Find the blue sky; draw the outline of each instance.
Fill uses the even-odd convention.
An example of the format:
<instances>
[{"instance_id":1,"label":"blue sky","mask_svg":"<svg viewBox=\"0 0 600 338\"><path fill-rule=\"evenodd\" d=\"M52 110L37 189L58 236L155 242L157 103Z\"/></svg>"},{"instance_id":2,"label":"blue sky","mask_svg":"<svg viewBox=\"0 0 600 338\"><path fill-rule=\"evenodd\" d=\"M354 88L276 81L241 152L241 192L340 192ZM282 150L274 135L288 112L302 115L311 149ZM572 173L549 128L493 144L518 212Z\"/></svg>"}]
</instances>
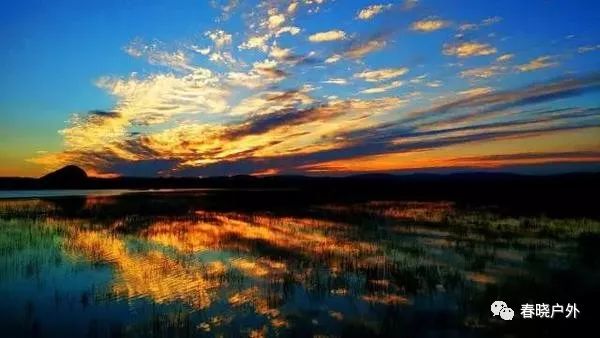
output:
<instances>
[{"instance_id":1,"label":"blue sky","mask_svg":"<svg viewBox=\"0 0 600 338\"><path fill-rule=\"evenodd\" d=\"M0 61L0 153L4 159L0 175L36 175L69 163L80 164L93 173L109 175L194 175L284 173L340 174L367 171L421 171L445 169L482 169L562 167L586 169L598 167L598 92L600 5L597 1L339 1L314 0L253 2L247 1L25 1L6 4L0 16L0 41L4 47ZM529 145L521 150L512 143L516 137ZM564 140L575 136L578 140L572 147ZM486 127L465 129L483 123Z\"/></svg>"}]
</instances>

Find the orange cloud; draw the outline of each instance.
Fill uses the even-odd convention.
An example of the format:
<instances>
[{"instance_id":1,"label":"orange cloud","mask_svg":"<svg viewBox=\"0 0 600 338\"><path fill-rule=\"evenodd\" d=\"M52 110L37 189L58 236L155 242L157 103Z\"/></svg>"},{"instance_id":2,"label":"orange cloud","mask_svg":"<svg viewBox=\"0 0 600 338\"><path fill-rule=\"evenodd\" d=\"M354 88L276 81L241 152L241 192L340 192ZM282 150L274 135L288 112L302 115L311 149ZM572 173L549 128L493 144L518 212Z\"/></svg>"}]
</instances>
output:
<instances>
[{"instance_id":1,"label":"orange cloud","mask_svg":"<svg viewBox=\"0 0 600 338\"><path fill-rule=\"evenodd\" d=\"M304 167L307 171L320 173L335 172L383 172L409 170L444 168L500 168L505 166L565 162L600 162L600 141L597 137L600 129L596 127L577 131L566 131L547 134L516 138L502 138L491 141L454 145L439 148L419 150L367 156L324 162ZM561 141L565 139L571 140L568 145Z\"/></svg>"}]
</instances>

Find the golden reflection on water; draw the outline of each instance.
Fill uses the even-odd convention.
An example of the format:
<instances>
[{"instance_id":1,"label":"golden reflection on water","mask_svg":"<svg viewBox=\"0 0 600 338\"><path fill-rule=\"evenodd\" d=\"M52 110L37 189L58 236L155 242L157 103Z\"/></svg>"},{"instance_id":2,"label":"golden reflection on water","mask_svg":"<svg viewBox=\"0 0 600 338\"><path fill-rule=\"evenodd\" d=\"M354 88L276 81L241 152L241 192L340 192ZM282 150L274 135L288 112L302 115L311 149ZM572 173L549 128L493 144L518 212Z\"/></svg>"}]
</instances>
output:
<instances>
[{"instance_id":1,"label":"golden reflection on water","mask_svg":"<svg viewBox=\"0 0 600 338\"><path fill-rule=\"evenodd\" d=\"M519 273L525 252L503 247L490 249L487 236L477 233L452 233L443 222L457 213L453 204L445 202L371 202L353 205L327 205L316 208L328 216L283 216L264 212L260 213L220 212L194 209L183 214L150 216L145 218L125 213L114 217L93 218L86 215L97 213L102 216L104 208L116 202L112 198L87 198L82 205L84 210L79 217L60 215L56 205L46 201L35 200L0 202L0 214L19 212L23 215L38 214L39 226L58 231L62 237L62 247L72 260L82 260L111 267L113 275L107 290L110 295L132 302L142 298L159 304L182 303L194 310L220 309L193 326L198 330L212 333L232 322L239 313L252 313L267 322L245 332L250 336L261 337L290 326L295 314L285 305L294 301L288 294L291 288L300 288L306 296L312 292L326 298L349 301L348 309L362 306L404 308L415 304L416 295L428 286L440 293L445 292L448 281L459 275L459 281L482 286L497 284L500 276ZM321 305L322 316L311 318L313 326L326 319L341 322L351 320L352 313ZM343 221L367 215L374 225L366 228ZM484 258L493 263L482 267L472 267L468 264ZM539 244L535 238L522 237L520 244ZM498 220L513 227L516 220ZM381 218L388 221L383 229Z\"/></svg>"},{"instance_id":2,"label":"golden reflection on water","mask_svg":"<svg viewBox=\"0 0 600 338\"><path fill-rule=\"evenodd\" d=\"M66 248L70 255L82 257L96 263L108 264L115 269L111 289L112 293L127 300L146 297L157 303L182 302L195 309L205 309L217 302L226 303L232 311L251 308L253 312L267 318L273 328L288 327L288 322L278 308L282 302L282 284L286 278L309 289L314 281L311 276L319 266L326 267L331 277L366 268L380 269L389 263L377 243L357 239L350 226L343 223L307 218L197 211L194 215L178 219L160 218L134 235L119 235L108 230L83 229L80 224L67 232ZM409 304L409 298L399 294L400 290L388 280L373 280L371 290L354 299L371 304L396 305ZM228 321L215 319L198 325L199 330L208 331ZM141 249L128 246L128 238L143 239L150 246ZM340 297L353 296L346 287L330 289L329 295ZM204 260L192 258L210 252L229 253ZM275 250L275 254L261 256L261 249ZM309 263L298 265L298 255ZM332 315L340 321L343 317L342 313ZM261 329L251 334L258 336L265 332ZM242 281L238 280L232 272L241 275ZM119 228L113 225L109 229Z\"/></svg>"},{"instance_id":3,"label":"golden reflection on water","mask_svg":"<svg viewBox=\"0 0 600 338\"><path fill-rule=\"evenodd\" d=\"M234 249L251 252L255 249L250 242L262 242L270 247L283 249L289 252L296 252L305 254L309 256L328 255L348 256L372 253L378 248L375 244L363 241L351 240L347 238L348 225L315 219L254 215L250 216L236 213L207 213L199 210L197 213L199 220L190 220L176 221L168 220L155 222L140 234L148 240L175 248L184 252L195 252L218 249Z\"/></svg>"},{"instance_id":4,"label":"golden reflection on water","mask_svg":"<svg viewBox=\"0 0 600 338\"><path fill-rule=\"evenodd\" d=\"M212 292L222 286L218 279L226 270L218 264L212 264L205 266L186 264L168 257L162 251L152 250L140 253L134 253L127 249L123 240L103 231L75 231L68 242L68 248L74 252L81 254L94 262L109 263L115 267L116 275L112 288L114 293L130 298L149 297L158 303L177 301L182 301L196 308L201 309L208 307L212 301L214 296Z\"/></svg>"}]
</instances>

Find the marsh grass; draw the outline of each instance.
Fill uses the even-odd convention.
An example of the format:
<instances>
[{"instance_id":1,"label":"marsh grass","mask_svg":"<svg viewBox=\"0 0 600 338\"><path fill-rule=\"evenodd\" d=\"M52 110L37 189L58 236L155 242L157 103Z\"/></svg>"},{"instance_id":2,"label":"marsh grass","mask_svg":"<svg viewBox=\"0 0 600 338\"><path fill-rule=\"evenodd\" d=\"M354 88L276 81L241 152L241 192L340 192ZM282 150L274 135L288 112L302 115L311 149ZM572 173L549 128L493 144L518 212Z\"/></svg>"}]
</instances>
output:
<instances>
[{"instance_id":1,"label":"marsh grass","mask_svg":"<svg viewBox=\"0 0 600 338\"><path fill-rule=\"evenodd\" d=\"M198 207L199 201L191 197L161 198L130 197L68 200L28 200L0 201L0 282L18 278L44 277L42 272L64 259L63 263L112 270L110 283L76 295L81 302L97 306L126 302L133 308L140 306L145 316L131 316L119 324L91 324L90 330L102 336L107 332L123 336L165 336L182 337L240 332L262 334L387 335L399 332L415 337L423 325L483 336L511 333L505 326L489 319L489 299L504 297L515 303L557 296L557 301L590 293L598 281L600 222L586 217L556 219L547 217L498 214L486 209L462 209L449 202L374 202L352 205L326 205L278 213L262 210L240 211ZM533 327L518 324L518 328L528 333ZM574 283L574 277L586 280Z\"/></svg>"}]
</instances>

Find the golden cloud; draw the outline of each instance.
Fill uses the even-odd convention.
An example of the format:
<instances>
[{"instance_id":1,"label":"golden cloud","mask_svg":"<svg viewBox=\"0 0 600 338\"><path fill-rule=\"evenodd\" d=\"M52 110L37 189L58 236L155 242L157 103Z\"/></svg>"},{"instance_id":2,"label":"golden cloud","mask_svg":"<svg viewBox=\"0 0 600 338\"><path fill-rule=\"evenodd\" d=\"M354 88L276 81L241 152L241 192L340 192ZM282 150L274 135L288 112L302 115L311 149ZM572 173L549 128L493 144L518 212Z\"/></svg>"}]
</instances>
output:
<instances>
[{"instance_id":1,"label":"golden cloud","mask_svg":"<svg viewBox=\"0 0 600 338\"><path fill-rule=\"evenodd\" d=\"M476 42L466 42L455 44L445 44L442 52L446 55L451 55L456 56L462 58L474 56L483 56L497 53L497 49L488 44Z\"/></svg>"},{"instance_id":2,"label":"golden cloud","mask_svg":"<svg viewBox=\"0 0 600 338\"><path fill-rule=\"evenodd\" d=\"M486 94L491 92L494 90L490 87L475 87L477 88L472 88L467 90L461 91L459 93L460 95L469 96L476 96Z\"/></svg>"},{"instance_id":3,"label":"golden cloud","mask_svg":"<svg viewBox=\"0 0 600 338\"><path fill-rule=\"evenodd\" d=\"M362 79L369 82L376 82L389 79L395 78L401 76L405 74L409 71L407 67L401 67L397 68L386 68L377 70L365 71L360 73L354 74L354 77Z\"/></svg>"},{"instance_id":4,"label":"golden cloud","mask_svg":"<svg viewBox=\"0 0 600 338\"><path fill-rule=\"evenodd\" d=\"M361 9L357 15L357 19L366 20L370 19L387 9L390 9L392 5L390 4L383 5L379 4L380 5L371 5L365 8Z\"/></svg>"},{"instance_id":5,"label":"golden cloud","mask_svg":"<svg viewBox=\"0 0 600 338\"><path fill-rule=\"evenodd\" d=\"M316 33L309 36L308 40L312 42L326 42L333 41L342 40L346 39L346 34L344 31L340 30L331 30L329 31Z\"/></svg>"},{"instance_id":6,"label":"golden cloud","mask_svg":"<svg viewBox=\"0 0 600 338\"><path fill-rule=\"evenodd\" d=\"M212 31L208 31L204 34L211 39L215 45L217 49L221 48L232 43L232 35L225 32L226 31L220 30L216 30Z\"/></svg>"},{"instance_id":7,"label":"golden cloud","mask_svg":"<svg viewBox=\"0 0 600 338\"><path fill-rule=\"evenodd\" d=\"M558 65L558 62L553 61L553 58L549 56L541 56L530 61L524 64L516 66L516 69L521 72L527 72L545 68L552 67Z\"/></svg>"},{"instance_id":8,"label":"golden cloud","mask_svg":"<svg viewBox=\"0 0 600 338\"><path fill-rule=\"evenodd\" d=\"M295 26L286 26L281 28L276 32L276 36L280 36L281 34L288 33L292 35L296 35L300 32L300 28Z\"/></svg>"},{"instance_id":9,"label":"golden cloud","mask_svg":"<svg viewBox=\"0 0 600 338\"><path fill-rule=\"evenodd\" d=\"M271 35L269 34L265 34L263 35L251 36L250 38L239 46L238 45L238 49L242 50L247 49L257 49L266 52L268 49L267 41L270 39Z\"/></svg>"},{"instance_id":10,"label":"golden cloud","mask_svg":"<svg viewBox=\"0 0 600 338\"><path fill-rule=\"evenodd\" d=\"M418 21L414 22L411 26L411 29L415 31L425 32L429 32L438 30L446 27L450 24L446 21L438 19L431 18L429 19L425 19Z\"/></svg>"},{"instance_id":11,"label":"golden cloud","mask_svg":"<svg viewBox=\"0 0 600 338\"><path fill-rule=\"evenodd\" d=\"M287 48L281 48L277 46L273 46L270 51L269 55L276 59L280 59L279 60L288 58L291 54L291 49Z\"/></svg>"},{"instance_id":12,"label":"golden cloud","mask_svg":"<svg viewBox=\"0 0 600 338\"><path fill-rule=\"evenodd\" d=\"M282 14L275 14L268 17L268 28L270 29L274 29L282 25L285 20L285 16Z\"/></svg>"}]
</instances>

